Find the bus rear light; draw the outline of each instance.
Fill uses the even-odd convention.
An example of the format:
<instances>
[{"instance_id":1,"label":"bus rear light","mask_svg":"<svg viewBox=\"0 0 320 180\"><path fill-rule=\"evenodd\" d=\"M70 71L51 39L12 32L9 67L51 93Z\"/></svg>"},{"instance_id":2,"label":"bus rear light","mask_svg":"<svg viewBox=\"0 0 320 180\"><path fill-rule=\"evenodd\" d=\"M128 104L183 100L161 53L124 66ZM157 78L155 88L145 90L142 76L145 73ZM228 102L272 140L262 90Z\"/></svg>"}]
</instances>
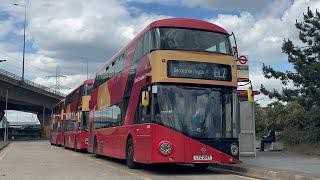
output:
<instances>
[{"instance_id":1,"label":"bus rear light","mask_svg":"<svg viewBox=\"0 0 320 180\"><path fill-rule=\"evenodd\" d=\"M167 156L171 154L173 150L173 149L170 143L168 142L161 142L159 148L160 153L165 156Z\"/></svg>"}]
</instances>

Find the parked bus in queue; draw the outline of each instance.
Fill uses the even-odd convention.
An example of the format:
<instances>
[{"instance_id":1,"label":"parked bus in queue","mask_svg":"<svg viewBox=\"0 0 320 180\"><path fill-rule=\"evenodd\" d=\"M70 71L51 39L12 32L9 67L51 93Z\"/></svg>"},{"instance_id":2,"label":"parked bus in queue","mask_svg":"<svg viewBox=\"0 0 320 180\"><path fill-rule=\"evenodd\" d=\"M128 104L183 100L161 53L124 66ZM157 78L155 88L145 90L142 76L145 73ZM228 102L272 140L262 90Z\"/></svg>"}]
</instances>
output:
<instances>
[{"instance_id":1,"label":"parked bus in queue","mask_svg":"<svg viewBox=\"0 0 320 180\"><path fill-rule=\"evenodd\" d=\"M88 143L88 128L87 124L89 113L89 107L90 95L93 83L92 79L84 81L84 83L77 88L68 95L66 96L65 105L65 110L64 133L64 148L73 148L75 151L80 150L86 150Z\"/></svg>"},{"instance_id":2,"label":"parked bus in queue","mask_svg":"<svg viewBox=\"0 0 320 180\"><path fill-rule=\"evenodd\" d=\"M126 163L129 168L135 168L138 163L150 164L159 163L180 163L193 164L196 168L206 169L210 163L239 163L238 136L236 125L236 90L237 86L236 67L236 59L232 52L228 32L221 27L211 23L192 19L174 18L156 21L152 23L139 34L126 46L113 56L97 73L91 96L90 107L89 140L88 151L98 155L102 155L122 159L126 159Z\"/></svg>"},{"instance_id":3,"label":"parked bus in queue","mask_svg":"<svg viewBox=\"0 0 320 180\"><path fill-rule=\"evenodd\" d=\"M52 108L51 119L51 126L50 137L50 141L51 145L55 145L59 146L63 145L63 129L62 125L64 110L64 99L63 99Z\"/></svg>"}]
</instances>

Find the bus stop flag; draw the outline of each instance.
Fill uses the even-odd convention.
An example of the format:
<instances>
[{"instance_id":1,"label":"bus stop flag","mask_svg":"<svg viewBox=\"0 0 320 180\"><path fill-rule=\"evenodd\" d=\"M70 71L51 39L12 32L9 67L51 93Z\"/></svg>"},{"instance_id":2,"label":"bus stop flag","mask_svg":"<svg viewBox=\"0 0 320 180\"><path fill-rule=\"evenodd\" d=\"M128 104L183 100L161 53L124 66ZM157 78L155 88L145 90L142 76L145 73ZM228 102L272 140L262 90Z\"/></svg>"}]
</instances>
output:
<instances>
[{"instance_id":1,"label":"bus stop flag","mask_svg":"<svg viewBox=\"0 0 320 180\"><path fill-rule=\"evenodd\" d=\"M247 55L243 55L241 56L240 56L237 62L237 72L238 82L249 82L249 68L248 57Z\"/></svg>"}]
</instances>

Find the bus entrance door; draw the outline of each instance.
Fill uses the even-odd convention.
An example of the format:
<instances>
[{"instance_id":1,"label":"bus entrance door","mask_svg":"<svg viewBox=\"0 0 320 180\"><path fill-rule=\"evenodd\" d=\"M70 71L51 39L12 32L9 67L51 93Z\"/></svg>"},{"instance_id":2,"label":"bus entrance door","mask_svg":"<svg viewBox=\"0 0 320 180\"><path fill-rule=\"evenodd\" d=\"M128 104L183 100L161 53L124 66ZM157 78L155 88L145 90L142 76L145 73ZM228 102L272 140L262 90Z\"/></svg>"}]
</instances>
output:
<instances>
[{"instance_id":1,"label":"bus entrance door","mask_svg":"<svg viewBox=\"0 0 320 180\"><path fill-rule=\"evenodd\" d=\"M135 128L136 134L135 149L135 157L137 161L141 162L146 163L150 162L151 158L151 125L149 124L142 124L140 125L139 125Z\"/></svg>"}]
</instances>

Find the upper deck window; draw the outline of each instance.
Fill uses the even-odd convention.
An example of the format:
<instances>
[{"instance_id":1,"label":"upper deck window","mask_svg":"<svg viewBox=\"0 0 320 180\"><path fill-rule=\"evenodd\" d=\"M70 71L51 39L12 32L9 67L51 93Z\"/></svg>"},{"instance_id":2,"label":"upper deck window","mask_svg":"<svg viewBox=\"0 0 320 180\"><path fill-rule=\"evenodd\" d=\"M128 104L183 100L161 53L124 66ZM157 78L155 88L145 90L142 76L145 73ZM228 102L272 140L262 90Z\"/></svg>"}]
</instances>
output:
<instances>
[{"instance_id":1,"label":"upper deck window","mask_svg":"<svg viewBox=\"0 0 320 180\"><path fill-rule=\"evenodd\" d=\"M222 54L232 55L230 42L227 34L218 33L214 32L198 30L191 29L171 28L160 28L152 30L152 36L155 42L153 44L153 49L177 50L197 51L200 52L223 53Z\"/></svg>"},{"instance_id":2,"label":"upper deck window","mask_svg":"<svg viewBox=\"0 0 320 180\"><path fill-rule=\"evenodd\" d=\"M93 84L86 84L82 86L81 87L81 96L91 95L90 94L93 87Z\"/></svg>"},{"instance_id":3,"label":"upper deck window","mask_svg":"<svg viewBox=\"0 0 320 180\"><path fill-rule=\"evenodd\" d=\"M76 102L74 101L78 98L79 92L78 90L75 91L66 96L65 104L68 105L72 103L72 102Z\"/></svg>"},{"instance_id":4,"label":"upper deck window","mask_svg":"<svg viewBox=\"0 0 320 180\"><path fill-rule=\"evenodd\" d=\"M128 52L126 51L124 52L114 59L115 60L106 67L100 70L96 75L96 76L93 87L90 87L90 90L89 95L91 91L91 89L95 88L99 86L108 80L115 76L119 73L122 72L125 67L125 61L127 60L128 56Z\"/></svg>"}]
</instances>

